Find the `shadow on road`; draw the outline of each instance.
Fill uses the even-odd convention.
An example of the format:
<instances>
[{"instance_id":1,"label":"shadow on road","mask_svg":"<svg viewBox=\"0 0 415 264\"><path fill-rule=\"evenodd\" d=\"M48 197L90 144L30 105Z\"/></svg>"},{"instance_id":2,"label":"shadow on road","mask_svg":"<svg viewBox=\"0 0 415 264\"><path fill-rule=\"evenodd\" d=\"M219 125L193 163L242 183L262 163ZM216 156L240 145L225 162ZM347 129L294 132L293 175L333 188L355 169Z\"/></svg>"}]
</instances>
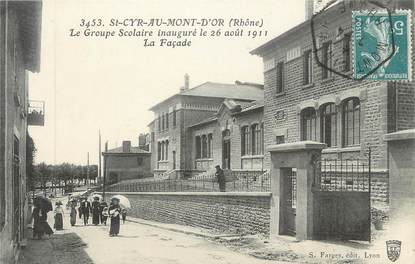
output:
<instances>
[{"instance_id":1,"label":"shadow on road","mask_svg":"<svg viewBox=\"0 0 415 264\"><path fill-rule=\"evenodd\" d=\"M87 245L76 233L70 232L72 233L55 233L49 238L46 237L40 240L29 239L28 245L22 252L22 254L19 260L19 264L74 264L72 263L81 264L93 264L94 262L86 252L85 249Z\"/></svg>"}]
</instances>

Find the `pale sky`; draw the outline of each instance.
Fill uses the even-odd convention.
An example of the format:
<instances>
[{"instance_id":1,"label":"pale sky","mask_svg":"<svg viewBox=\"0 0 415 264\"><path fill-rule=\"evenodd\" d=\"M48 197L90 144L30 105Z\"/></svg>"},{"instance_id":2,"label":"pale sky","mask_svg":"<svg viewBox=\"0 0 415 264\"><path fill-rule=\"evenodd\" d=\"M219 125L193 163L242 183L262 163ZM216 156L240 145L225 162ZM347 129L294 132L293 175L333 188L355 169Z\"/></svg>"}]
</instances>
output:
<instances>
[{"instance_id":1,"label":"pale sky","mask_svg":"<svg viewBox=\"0 0 415 264\"><path fill-rule=\"evenodd\" d=\"M103 143L108 140L110 149L120 144L124 140L131 140L133 145L137 145L139 132L148 132L147 124L155 117L148 109L153 105L178 92L183 83L183 77L186 72L190 75L190 87L209 81L217 82L232 83L236 80L263 83L263 66L260 58L249 54L251 50L298 24L304 21L304 0L162 0L43 0L42 44L41 57L41 72L37 74L30 74L29 91L31 100L44 100L46 104L45 126L28 128L38 150L36 162L58 163L65 162L80 164L86 164L87 152L90 152L90 164L98 162L98 130L101 129ZM205 18L242 18L263 19L264 23L262 30L268 30L268 36L254 39L247 37L192 38L192 46L172 49L163 47L143 47L141 38L117 38L111 39L73 38L69 37L69 30L79 25L81 19L102 18L105 22L112 18Z\"/></svg>"}]
</instances>

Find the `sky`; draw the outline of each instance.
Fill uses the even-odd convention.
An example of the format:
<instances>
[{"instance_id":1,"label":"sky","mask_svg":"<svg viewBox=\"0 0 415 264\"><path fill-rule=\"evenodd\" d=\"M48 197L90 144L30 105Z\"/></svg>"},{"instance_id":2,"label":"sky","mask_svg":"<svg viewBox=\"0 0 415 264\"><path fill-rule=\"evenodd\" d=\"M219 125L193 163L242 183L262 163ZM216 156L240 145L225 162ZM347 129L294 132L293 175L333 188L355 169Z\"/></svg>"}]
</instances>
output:
<instances>
[{"instance_id":1,"label":"sky","mask_svg":"<svg viewBox=\"0 0 415 264\"><path fill-rule=\"evenodd\" d=\"M184 81L184 73L190 74L190 88L207 81L229 83L233 83L237 80L249 82L263 83L263 67L262 58L249 54L250 51L303 21L305 12L304 0L231 0L51 0L43 0L42 23L41 72L29 74L29 99L45 101L45 127L30 127L29 132L35 142L37 150L35 163L44 162L52 164L66 162L78 164L86 164L88 151L90 158L90 164L96 164L98 160L98 134L100 129L102 136L102 142L108 141L109 148L119 146L123 140L131 140L133 145L138 145L138 134L148 132L147 125L155 118L149 108L157 103L178 92ZM115 38L105 39L86 37L70 37L70 30L80 28L81 19L89 20L95 18L105 22L103 29L109 29L107 22L112 18L221 18L227 21L231 18L261 19L263 23L261 30L267 30L267 36L252 38L246 34L242 37L193 37L191 46L171 48L157 46L153 47L144 47L141 38Z\"/></svg>"}]
</instances>

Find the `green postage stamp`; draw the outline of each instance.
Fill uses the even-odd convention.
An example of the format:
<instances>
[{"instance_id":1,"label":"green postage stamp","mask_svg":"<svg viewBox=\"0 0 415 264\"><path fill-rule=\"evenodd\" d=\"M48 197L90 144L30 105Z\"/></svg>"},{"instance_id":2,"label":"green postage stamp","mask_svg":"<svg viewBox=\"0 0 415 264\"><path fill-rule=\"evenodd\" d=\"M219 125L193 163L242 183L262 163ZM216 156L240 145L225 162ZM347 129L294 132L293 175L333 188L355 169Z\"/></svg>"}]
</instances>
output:
<instances>
[{"instance_id":1,"label":"green postage stamp","mask_svg":"<svg viewBox=\"0 0 415 264\"><path fill-rule=\"evenodd\" d=\"M411 60L412 44L411 17L411 10L383 10L368 10L366 11L354 11L352 20L353 40L353 53L354 75L355 79L365 79L382 81L383 80L412 80L412 64Z\"/></svg>"}]
</instances>

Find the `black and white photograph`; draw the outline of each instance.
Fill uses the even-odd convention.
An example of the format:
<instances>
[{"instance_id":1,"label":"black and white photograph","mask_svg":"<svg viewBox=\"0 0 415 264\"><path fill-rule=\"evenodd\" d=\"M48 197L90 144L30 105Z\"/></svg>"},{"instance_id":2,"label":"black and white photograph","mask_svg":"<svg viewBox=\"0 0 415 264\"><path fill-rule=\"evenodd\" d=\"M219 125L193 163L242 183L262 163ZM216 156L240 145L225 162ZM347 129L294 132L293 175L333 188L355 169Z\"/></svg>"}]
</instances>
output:
<instances>
[{"instance_id":1,"label":"black and white photograph","mask_svg":"<svg viewBox=\"0 0 415 264\"><path fill-rule=\"evenodd\" d=\"M43 0L0 0L0 264L274 264L291 263L314 264L404 264L415 263L415 37L414 0Z\"/></svg>"}]
</instances>

